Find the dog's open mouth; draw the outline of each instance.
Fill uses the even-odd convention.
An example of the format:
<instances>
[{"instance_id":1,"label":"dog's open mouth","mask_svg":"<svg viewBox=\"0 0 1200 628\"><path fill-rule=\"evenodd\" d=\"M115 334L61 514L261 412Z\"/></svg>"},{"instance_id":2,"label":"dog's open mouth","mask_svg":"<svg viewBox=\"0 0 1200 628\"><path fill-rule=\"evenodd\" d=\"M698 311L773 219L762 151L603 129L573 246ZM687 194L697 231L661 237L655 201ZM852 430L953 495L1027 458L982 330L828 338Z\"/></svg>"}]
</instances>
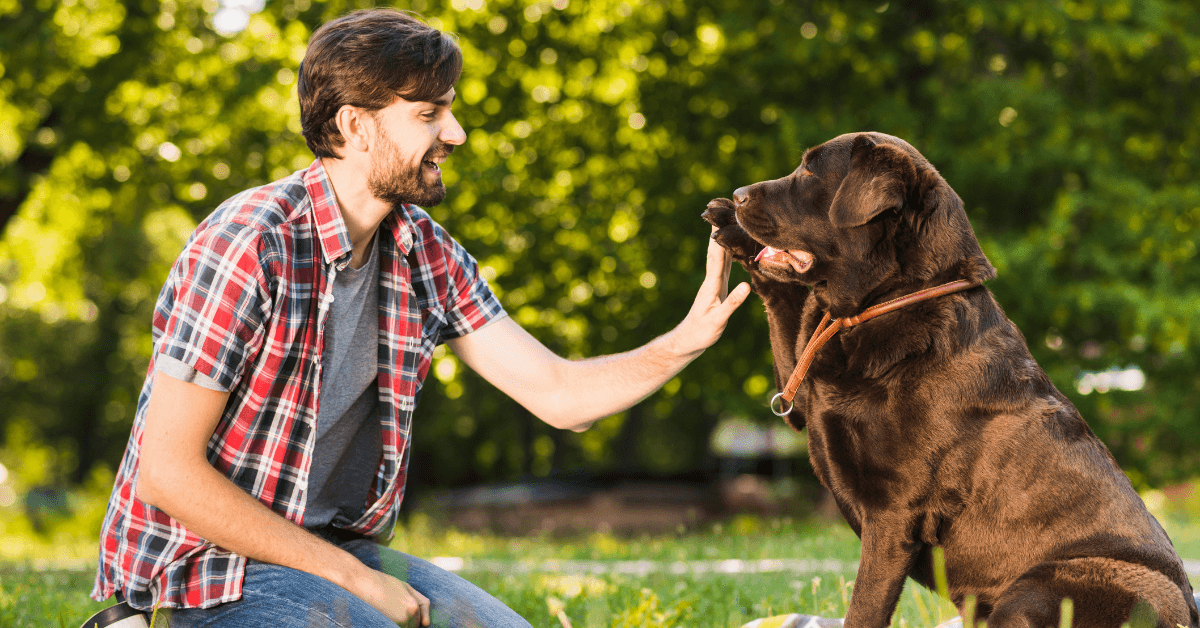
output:
<instances>
[{"instance_id":1,"label":"dog's open mouth","mask_svg":"<svg viewBox=\"0 0 1200 628\"><path fill-rule=\"evenodd\" d=\"M754 262L766 261L778 264L785 264L791 266L797 273L803 273L807 271L812 267L814 260L814 255L805 251L798 251L780 250L766 245L763 250L755 257Z\"/></svg>"}]
</instances>

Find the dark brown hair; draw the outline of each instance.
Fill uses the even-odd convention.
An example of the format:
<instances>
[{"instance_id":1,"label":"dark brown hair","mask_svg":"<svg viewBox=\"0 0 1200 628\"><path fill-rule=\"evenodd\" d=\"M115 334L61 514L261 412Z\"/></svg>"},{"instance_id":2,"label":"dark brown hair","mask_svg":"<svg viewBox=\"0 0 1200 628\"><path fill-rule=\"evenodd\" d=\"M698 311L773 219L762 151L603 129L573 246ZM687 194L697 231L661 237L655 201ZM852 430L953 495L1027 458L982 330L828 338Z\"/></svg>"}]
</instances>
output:
<instances>
[{"instance_id":1,"label":"dark brown hair","mask_svg":"<svg viewBox=\"0 0 1200 628\"><path fill-rule=\"evenodd\" d=\"M344 104L376 111L393 103L398 96L411 101L430 101L447 92L458 80L462 67L462 54L455 40L448 34L431 27L409 14L389 7L356 11L323 25L312 35L299 71L298 94L300 106L302 131L308 146L316 156L338 158L337 149L344 145L344 139L336 126L335 115Z\"/></svg>"}]
</instances>

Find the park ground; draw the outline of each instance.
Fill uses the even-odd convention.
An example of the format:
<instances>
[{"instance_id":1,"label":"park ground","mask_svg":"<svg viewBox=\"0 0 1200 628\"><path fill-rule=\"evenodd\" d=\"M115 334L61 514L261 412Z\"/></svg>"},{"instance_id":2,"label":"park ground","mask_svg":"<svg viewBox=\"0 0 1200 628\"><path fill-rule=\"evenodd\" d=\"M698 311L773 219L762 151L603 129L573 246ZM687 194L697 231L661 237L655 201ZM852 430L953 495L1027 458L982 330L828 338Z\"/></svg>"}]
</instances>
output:
<instances>
[{"instance_id":1,"label":"park ground","mask_svg":"<svg viewBox=\"0 0 1200 628\"><path fill-rule=\"evenodd\" d=\"M408 517L389 544L396 549L434 561L457 572L496 595L540 628L598 628L696 626L739 626L753 618L792 612L838 617L844 614L852 587L859 550L858 539L840 519L742 514L666 533L510 536L458 530L436 515L420 513ZM57 626L73 628L105 605L88 599L94 568L95 540L90 529L102 504L82 504L72 519L51 522L38 534L23 516L0 518L0 626ZM1142 496L1167 530L1191 572L1200 571L1200 501L1190 484L1166 491L1148 490ZM910 581L901 599L896 626L932 626L957 614L951 604Z\"/></svg>"}]
</instances>

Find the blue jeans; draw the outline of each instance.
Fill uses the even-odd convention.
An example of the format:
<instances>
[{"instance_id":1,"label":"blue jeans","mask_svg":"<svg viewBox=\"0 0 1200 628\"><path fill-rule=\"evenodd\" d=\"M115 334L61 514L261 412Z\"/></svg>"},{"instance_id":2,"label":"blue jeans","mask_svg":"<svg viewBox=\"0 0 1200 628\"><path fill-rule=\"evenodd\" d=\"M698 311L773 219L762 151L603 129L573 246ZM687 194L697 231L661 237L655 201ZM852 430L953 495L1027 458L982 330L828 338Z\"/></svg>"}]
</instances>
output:
<instances>
[{"instance_id":1,"label":"blue jeans","mask_svg":"<svg viewBox=\"0 0 1200 628\"><path fill-rule=\"evenodd\" d=\"M291 568L248 560L241 599L206 609L185 609L172 611L170 618L170 628L234 628L266 626L284 628L397 628L382 613L340 587L322 578ZM430 599L431 626L439 628L530 628L530 624L494 597L468 581L428 562L382 546L370 540L353 540L339 545L368 566L397 577Z\"/></svg>"}]
</instances>

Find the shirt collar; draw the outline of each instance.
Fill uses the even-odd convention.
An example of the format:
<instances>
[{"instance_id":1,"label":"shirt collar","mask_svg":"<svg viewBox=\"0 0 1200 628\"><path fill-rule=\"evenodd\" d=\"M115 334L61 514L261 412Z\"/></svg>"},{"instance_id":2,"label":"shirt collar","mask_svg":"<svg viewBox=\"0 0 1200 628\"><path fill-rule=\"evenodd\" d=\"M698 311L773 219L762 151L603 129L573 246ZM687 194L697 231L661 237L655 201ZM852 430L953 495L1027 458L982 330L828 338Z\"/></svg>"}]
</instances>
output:
<instances>
[{"instance_id":1,"label":"shirt collar","mask_svg":"<svg viewBox=\"0 0 1200 628\"><path fill-rule=\"evenodd\" d=\"M352 252L352 245L331 183L320 159L316 159L304 173L304 183L312 202L312 210L315 221L324 263L331 264L338 262L347 263ZM407 255L413 247L416 229L410 214L410 206L404 205L395 209L384 220L380 228L389 229L403 256Z\"/></svg>"},{"instance_id":2,"label":"shirt collar","mask_svg":"<svg viewBox=\"0 0 1200 628\"><path fill-rule=\"evenodd\" d=\"M390 229L402 256L406 256L413 248L417 231L416 226L412 219L411 212L414 206L406 204L396 208L385 218L381 227Z\"/></svg>"}]
</instances>

